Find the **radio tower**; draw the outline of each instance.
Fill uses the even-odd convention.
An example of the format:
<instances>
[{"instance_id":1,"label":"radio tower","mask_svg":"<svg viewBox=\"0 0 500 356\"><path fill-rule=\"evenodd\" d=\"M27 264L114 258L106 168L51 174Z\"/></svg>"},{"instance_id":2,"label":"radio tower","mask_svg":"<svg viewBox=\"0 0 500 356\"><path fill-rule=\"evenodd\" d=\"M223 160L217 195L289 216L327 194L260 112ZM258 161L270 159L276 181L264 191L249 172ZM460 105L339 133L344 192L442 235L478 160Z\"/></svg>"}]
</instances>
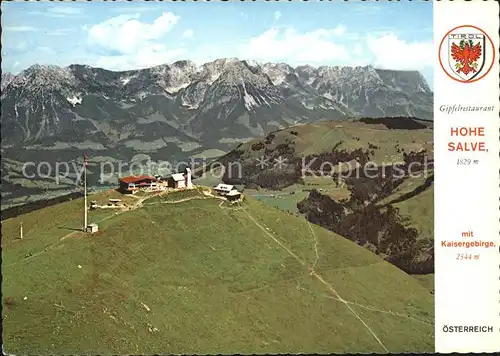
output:
<instances>
[{"instance_id":1,"label":"radio tower","mask_svg":"<svg viewBox=\"0 0 500 356\"><path fill-rule=\"evenodd\" d=\"M83 229L84 233L86 231L87 223L87 187L86 176L87 160L87 156L85 153L84 158L84 214Z\"/></svg>"}]
</instances>

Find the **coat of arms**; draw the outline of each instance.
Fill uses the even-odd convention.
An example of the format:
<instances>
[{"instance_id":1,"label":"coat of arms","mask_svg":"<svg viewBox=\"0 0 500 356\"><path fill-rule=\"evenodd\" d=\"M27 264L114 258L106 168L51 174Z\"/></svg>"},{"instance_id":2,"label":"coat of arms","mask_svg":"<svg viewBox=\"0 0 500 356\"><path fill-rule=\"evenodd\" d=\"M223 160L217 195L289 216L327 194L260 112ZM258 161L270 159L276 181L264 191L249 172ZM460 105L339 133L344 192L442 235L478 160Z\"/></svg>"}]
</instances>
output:
<instances>
[{"instance_id":1,"label":"coat of arms","mask_svg":"<svg viewBox=\"0 0 500 356\"><path fill-rule=\"evenodd\" d=\"M485 34L463 34L452 34L448 35L449 64L453 73L454 73L461 79L465 81L469 81L475 78L480 74L484 67L485 63L486 46L485 45Z\"/></svg>"},{"instance_id":2,"label":"coat of arms","mask_svg":"<svg viewBox=\"0 0 500 356\"><path fill-rule=\"evenodd\" d=\"M440 44L438 53L440 66L447 75L452 79L458 82L465 83L471 83L479 81L487 75L492 69L495 59L495 47L490 37L483 30L476 26L470 25L462 25L454 28L447 32L443 37Z\"/></svg>"}]
</instances>

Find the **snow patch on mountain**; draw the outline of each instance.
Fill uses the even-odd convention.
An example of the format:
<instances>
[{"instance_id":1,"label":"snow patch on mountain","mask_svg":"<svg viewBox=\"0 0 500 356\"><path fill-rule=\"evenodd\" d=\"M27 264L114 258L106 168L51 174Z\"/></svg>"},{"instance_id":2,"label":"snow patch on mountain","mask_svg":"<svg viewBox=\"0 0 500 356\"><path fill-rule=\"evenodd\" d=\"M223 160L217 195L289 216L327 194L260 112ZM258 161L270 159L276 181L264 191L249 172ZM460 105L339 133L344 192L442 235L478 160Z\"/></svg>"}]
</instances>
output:
<instances>
[{"instance_id":1,"label":"snow patch on mountain","mask_svg":"<svg viewBox=\"0 0 500 356\"><path fill-rule=\"evenodd\" d=\"M181 105L189 110L194 110L198 108L198 106L196 105L194 105L188 102L186 102L186 100L183 96L181 99Z\"/></svg>"},{"instance_id":2,"label":"snow patch on mountain","mask_svg":"<svg viewBox=\"0 0 500 356\"><path fill-rule=\"evenodd\" d=\"M218 80L221 74L220 72L212 73L208 79L207 82L208 85L212 85L214 82Z\"/></svg>"},{"instance_id":3,"label":"snow patch on mountain","mask_svg":"<svg viewBox=\"0 0 500 356\"><path fill-rule=\"evenodd\" d=\"M122 84L123 85L125 86L126 85L136 76L130 76L128 77L124 77L120 79Z\"/></svg>"},{"instance_id":4,"label":"snow patch on mountain","mask_svg":"<svg viewBox=\"0 0 500 356\"><path fill-rule=\"evenodd\" d=\"M251 109L259 106L258 102L254 99L254 97L248 94L244 81L242 79L242 84L244 92L244 96L243 97L246 109L249 111L253 110Z\"/></svg>"},{"instance_id":5,"label":"snow patch on mountain","mask_svg":"<svg viewBox=\"0 0 500 356\"><path fill-rule=\"evenodd\" d=\"M271 107L271 104L269 103L268 102L265 97L266 96L264 96L260 93L258 93L259 97L262 101L262 104L264 104L269 107Z\"/></svg>"},{"instance_id":6,"label":"snow patch on mountain","mask_svg":"<svg viewBox=\"0 0 500 356\"><path fill-rule=\"evenodd\" d=\"M336 101L337 101L337 98L332 96L330 93L327 93L323 94L323 96L324 97L329 100Z\"/></svg>"},{"instance_id":7,"label":"snow patch on mountain","mask_svg":"<svg viewBox=\"0 0 500 356\"><path fill-rule=\"evenodd\" d=\"M174 94L183 89L189 86L190 83L188 82L187 82L180 84L181 85L167 87L164 89L168 92Z\"/></svg>"},{"instance_id":8,"label":"snow patch on mountain","mask_svg":"<svg viewBox=\"0 0 500 356\"><path fill-rule=\"evenodd\" d=\"M76 104L81 104L82 102L82 98L79 98L75 96L74 96L70 98L68 98L70 97L66 98L68 102L74 106L78 105Z\"/></svg>"}]
</instances>

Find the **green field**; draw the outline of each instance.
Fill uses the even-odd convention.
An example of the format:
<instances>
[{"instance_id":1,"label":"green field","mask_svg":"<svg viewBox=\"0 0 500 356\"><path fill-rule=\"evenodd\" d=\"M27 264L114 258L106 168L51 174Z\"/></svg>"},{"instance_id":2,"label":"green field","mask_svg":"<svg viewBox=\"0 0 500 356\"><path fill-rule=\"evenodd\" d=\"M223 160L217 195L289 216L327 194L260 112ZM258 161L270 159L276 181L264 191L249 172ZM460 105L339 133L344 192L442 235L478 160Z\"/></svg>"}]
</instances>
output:
<instances>
[{"instance_id":1,"label":"green field","mask_svg":"<svg viewBox=\"0 0 500 356\"><path fill-rule=\"evenodd\" d=\"M432 150L432 130L387 130L383 125L368 125L363 123L344 121L340 122L330 121L321 121L317 123L303 126L298 129L297 150L305 155L328 151L332 150L339 142L343 143L336 149L345 149L350 150L361 149L366 150L369 143L376 144L379 148L375 149L375 154L373 161L379 163L401 162L402 158L401 152L398 152L396 147L403 149L407 152L412 151L418 151L422 149Z\"/></svg>"},{"instance_id":2,"label":"green field","mask_svg":"<svg viewBox=\"0 0 500 356\"><path fill-rule=\"evenodd\" d=\"M395 207L399 209L400 214L408 219L408 225L415 228L420 232L419 237L422 239L427 239L434 240L434 187L432 186L417 195L401 202L394 204Z\"/></svg>"},{"instance_id":3,"label":"green field","mask_svg":"<svg viewBox=\"0 0 500 356\"><path fill-rule=\"evenodd\" d=\"M299 191L293 195L287 194L274 196L257 195L256 198L266 204L274 207L286 212L294 213L298 213L297 204L299 202L307 197L308 193L309 192Z\"/></svg>"},{"instance_id":4,"label":"green field","mask_svg":"<svg viewBox=\"0 0 500 356\"><path fill-rule=\"evenodd\" d=\"M276 191L264 189L257 190L253 189L245 189L244 194L248 196L254 196L259 200L269 205L277 208L281 210L295 214L299 212L297 208L297 204L308 197L309 191L314 189L318 190L323 194L327 195L336 200L348 199L350 196L350 191L346 188L337 186L331 177L304 177L304 184L296 184L286 187L279 191Z\"/></svg>"},{"instance_id":5,"label":"green field","mask_svg":"<svg viewBox=\"0 0 500 356\"><path fill-rule=\"evenodd\" d=\"M367 124L353 120L336 121L332 120L324 120L305 125L299 125L289 128L276 131L272 133L272 143L264 145L269 151L282 144L293 144L295 154L298 158L325 152L331 152L335 147L336 151L351 151L359 149L373 151L372 161L378 164L387 164L403 162L403 152L417 152L425 149L428 153L433 153L433 132L430 128L415 130L391 130L380 124ZM254 145L265 141L262 139L255 139L245 143L238 150L242 151L244 158L255 157L260 157L262 154L261 150L253 150Z\"/></svg>"},{"instance_id":6,"label":"green field","mask_svg":"<svg viewBox=\"0 0 500 356\"><path fill-rule=\"evenodd\" d=\"M215 199L193 200L175 204L152 204L117 215L109 211L91 212L91 221L100 221L98 234L90 235L69 231L63 228L79 228L81 219L81 200L75 200L6 221L2 225L3 323L4 350L9 353L40 354L124 353L128 354L175 353L233 354L294 353L369 353L432 352L434 348L434 315L433 296L414 279L363 248L333 233L248 197L244 204L234 207ZM20 220L25 226L25 239L17 239ZM171 201L180 201L186 193L172 193ZM314 266L314 275L308 273L308 265ZM28 258L23 257L28 251L34 254Z\"/></svg>"},{"instance_id":7,"label":"green field","mask_svg":"<svg viewBox=\"0 0 500 356\"><path fill-rule=\"evenodd\" d=\"M416 278L419 283L427 289L432 292L434 292L434 274L426 274L424 275L415 275L414 278Z\"/></svg>"}]
</instances>

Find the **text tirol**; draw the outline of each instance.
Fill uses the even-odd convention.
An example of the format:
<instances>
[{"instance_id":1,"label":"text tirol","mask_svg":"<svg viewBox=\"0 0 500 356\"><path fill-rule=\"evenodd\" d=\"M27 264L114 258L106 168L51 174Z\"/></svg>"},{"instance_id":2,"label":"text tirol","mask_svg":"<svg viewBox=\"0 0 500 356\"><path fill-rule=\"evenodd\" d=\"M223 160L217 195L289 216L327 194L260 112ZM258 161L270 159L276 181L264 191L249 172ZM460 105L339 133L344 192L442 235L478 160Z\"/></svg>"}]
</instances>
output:
<instances>
[{"instance_id":1,"label":"text tirol","mask_svg":"<svg viewBox=\"0 0 500 356\"><path fill-rule=\"evenodd\" d=\"M472 152L476 151L481 152L486 152L485 141L469 141L463 140L461 141L450 141L448 144L448 151L459 151ZM484 127L452 127L450 130L450 135L460 137L484 137Z\"/></svg>"}]
</instances>

